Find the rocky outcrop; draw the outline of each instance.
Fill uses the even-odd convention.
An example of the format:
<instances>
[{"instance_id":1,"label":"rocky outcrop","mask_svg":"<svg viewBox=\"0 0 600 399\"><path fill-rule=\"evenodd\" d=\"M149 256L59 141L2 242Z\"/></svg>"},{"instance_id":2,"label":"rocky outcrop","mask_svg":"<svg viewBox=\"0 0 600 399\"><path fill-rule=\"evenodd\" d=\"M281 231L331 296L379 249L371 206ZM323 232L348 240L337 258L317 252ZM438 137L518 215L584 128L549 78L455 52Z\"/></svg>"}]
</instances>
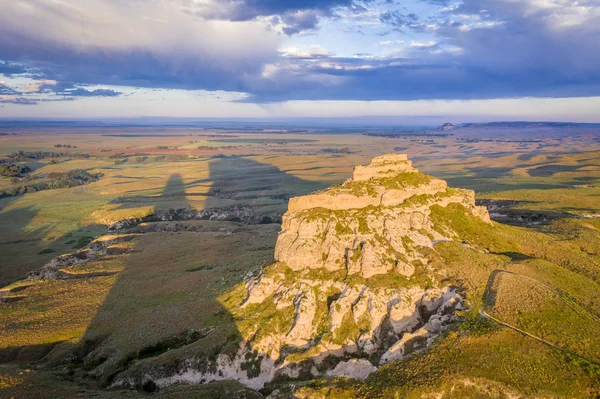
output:
<instances>
[{"instance_id":1,"label":"rocky outcrop","mask_svg":"<svg viewBox=\"0 0 600 399\"><path fill-rule=\"evenodd\" d=\"M93 274L81 273L73 274L62 269L72 266L84 264L98 260L103 257L125 253L130 251L130 247L121 245L133 241L137 235L107 235L99 238L93 241L82 249L74 253L62 255L56 257L46 264L39 270L33 271L28 274L28 279L33 280L61 280L92 277L103 275L109 275L115 273L91 273Z\"/></svg>"},{"instance_id":2,"label":"rocky outcrop","mask_svg":"<svg viewBox=\"0 0 600 399\"><path fill-rule=\"evenodd\" d=\"M260 224L281 223L281 214L276 212L266 213L262 212L258 212L254 209L249 207L239 207L235 206L226 208L209 208L200 210L190 209L172 209L164 213L158 214L154 214L138 218L127 219L115 222L109 225L108 229L110 232L129 231L144 223L201 220L229 221L247 224Z\"/></svg>"},{"instance_id":3,"label":"rocky outcrop","mask_svg":"<svg viewBox=\"0 0 600 399\"><path fill-rule=\"evenodd\" d=\"M417 172L417 170L412 167L412 162L408 160L408 156L405 154L388 154L374 158L368 166L359 165L354 168L352 180L355 181L367 181L374 178L387 177L392 177L396 174L402 172Z\"/></svg>"},{"instance_id":4,"label":"rocky outcrop","mask_svg":"<svg viewBox=\"0 0 600 399\"><path fill-rule=\"evenodd\" d=\"M339 362L334 369L327 372L327 375L335 377L339 376L362 379L365 379L369 374L378 369L372 363L365 359L350 359L352 360Z\"/></svg>"},{"instance_id":5,"label":"rocky outcrop","mask_svg":"<svg viewBox=\"0 0 600 399\"><path fill-rule=\"evenodd\" d=\"M451 203L461 204L473 214L489 223L489 216L485 208L476 206L474 192L467 190L449 189L444 181L419 173L403 155L387 155L373 159L370 165L356 167L352 178L341 185L316 194L291 199L288 211L283 217L282 230L278 239L275 258L285 263L294 270L323 268L329 271L346 270L348 274L360 274L366 278L379 274L385 274L394 269L409 278L414 272L414 264L427 261L419 252L418 247L432 247L435 241L448 239L433 227L429 217L433 205L446 206Z\"/></svg>"}]
</instances>

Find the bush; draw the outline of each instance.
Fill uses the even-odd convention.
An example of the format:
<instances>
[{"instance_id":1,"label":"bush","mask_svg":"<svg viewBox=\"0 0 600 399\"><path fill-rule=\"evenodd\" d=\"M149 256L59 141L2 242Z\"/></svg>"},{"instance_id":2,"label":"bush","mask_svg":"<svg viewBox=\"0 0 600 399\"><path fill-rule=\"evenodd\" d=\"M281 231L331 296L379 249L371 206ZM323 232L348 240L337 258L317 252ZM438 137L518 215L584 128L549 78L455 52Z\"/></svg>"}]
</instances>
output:
<instances>
[{"instance_id":1,"label":"bush","mask_svg":"<svg viewBox=\"0 0 600 399\"><path fill-rule=\"evenodd\" d=\"M55 252L55 250L50 248L47 248L43 250L39 252L38 251L38 255L41 255L53 253Z\"/></svg>"},{"instance_id":2,"label":"bush","mask_svg":"<svg viewBox=\"0 0 600 399\"><path fill-rule=\"evenodd\" d=\"M22 177L27 173L31 171L31 170L28 166L16 164L0 164L0 175L7 177Z\"/></svg>"}]
</instances>

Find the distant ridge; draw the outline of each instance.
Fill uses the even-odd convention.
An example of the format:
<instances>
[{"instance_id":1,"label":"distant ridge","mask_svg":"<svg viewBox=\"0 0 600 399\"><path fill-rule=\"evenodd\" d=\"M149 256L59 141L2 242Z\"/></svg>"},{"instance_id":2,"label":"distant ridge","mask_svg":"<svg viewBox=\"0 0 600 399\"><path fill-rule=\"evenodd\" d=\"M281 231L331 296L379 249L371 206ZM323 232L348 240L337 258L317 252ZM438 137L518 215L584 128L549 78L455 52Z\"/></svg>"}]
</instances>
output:
<instances>
[{"instance_id":1,"label":"distant ridge","mask_svg":"<svg viewBox=\"0 0 600 399\"><path fill-rule=\"evenodd\" d=\"M463 123L458 126L465 128L474 127L495 127L518 128L524 128L547 127L555 128L574 127L600 127L600 123L587 123L565 122L542 122L520 121L502 121L498 122L474 123Z\"/></svg>"}]
</instances>

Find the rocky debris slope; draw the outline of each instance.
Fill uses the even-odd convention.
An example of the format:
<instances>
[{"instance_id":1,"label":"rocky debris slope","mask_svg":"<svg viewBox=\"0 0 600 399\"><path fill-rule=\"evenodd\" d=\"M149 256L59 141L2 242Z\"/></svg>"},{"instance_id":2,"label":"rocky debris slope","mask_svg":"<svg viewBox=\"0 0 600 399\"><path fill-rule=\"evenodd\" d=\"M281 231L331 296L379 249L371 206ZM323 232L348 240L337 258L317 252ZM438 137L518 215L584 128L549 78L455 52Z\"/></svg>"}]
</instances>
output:
<instances>
[{"instance_id":1,"label":"rocky debris slope","mask_svg":"<svg viewBox=\"0 0 600 399\"><path fill-rule=\"evenodd\" d=\"M304 197L292 198L285 215L275 251L277 261L221 297L220 302L231 314L241 337L236 348L209 358L203 353L192 354L174 364L171 358L155 359L150 363L139 362L116 378L113 386L141 387L150 381L158 388L180 382L197 383L233 378L252 388L260 388L267 382L284 379L308 379L320 376L343 376L363 378L382 364L403 359L429 345L456 320L455 311L464 307L461 287L441 284L438 277L428 265L436 242L461 238L446 226L435 225L429 215L437 208L459 203L457 217L475 217L490 222L486 209L475 205L473 191L448 188L444 181L419 173L404 155L391 154L376 158L369 165L356 168L352 179L323 191Z\"/></svg>"}]
</instances>

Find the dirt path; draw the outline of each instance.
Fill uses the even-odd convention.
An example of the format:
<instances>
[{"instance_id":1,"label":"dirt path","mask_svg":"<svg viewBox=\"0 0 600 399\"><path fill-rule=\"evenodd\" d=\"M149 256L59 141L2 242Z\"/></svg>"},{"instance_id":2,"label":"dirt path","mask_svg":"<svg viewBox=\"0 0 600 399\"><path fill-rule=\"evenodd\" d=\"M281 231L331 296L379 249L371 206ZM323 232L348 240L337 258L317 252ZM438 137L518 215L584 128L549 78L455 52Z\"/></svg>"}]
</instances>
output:
<instances>
[{"instance_id":1,"label":"dirt path","mask_svg":"<svg viewBox=\"0 0 600 399\"><path fill-rule=\"evenodd\" d=\"M560 296L560 298L573 303L579 307L580 305L567 298L562 295L551 287L530 277L504 270L497 269L491 272L483 294L482 303L482 307L479 311L480 315L501 325L522 334L561 352L577 357L595 365L600 365L600 363L594 361L569 350L560 347L542 338L532 334L515 326L500 320L488 314L487 309L491 301L496 302L496 294L493 293L492 288L495 280L500 274L504 273L514 275L534 282L550 290ZM594 318L598 318L596 316L590 313Z\"/></svg>"}]
</instances>

